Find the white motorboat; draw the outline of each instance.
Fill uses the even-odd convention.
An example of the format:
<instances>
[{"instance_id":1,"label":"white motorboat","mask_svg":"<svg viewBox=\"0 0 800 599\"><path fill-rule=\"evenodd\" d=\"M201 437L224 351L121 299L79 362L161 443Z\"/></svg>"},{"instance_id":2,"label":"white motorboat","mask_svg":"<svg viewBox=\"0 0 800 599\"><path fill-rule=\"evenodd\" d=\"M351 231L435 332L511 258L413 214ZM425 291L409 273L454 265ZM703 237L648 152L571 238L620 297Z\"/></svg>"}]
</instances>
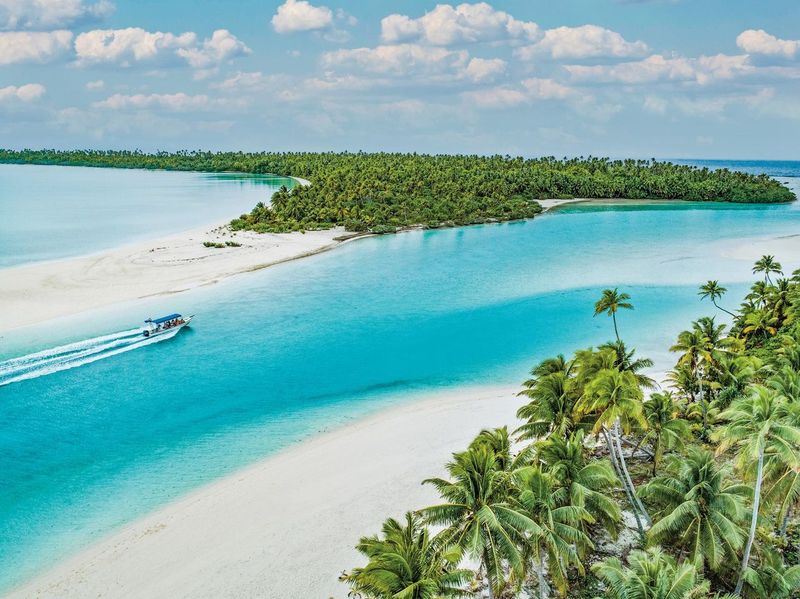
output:
<instances>
[{"instance_id":1,"label":"white motorboat","mask_svg":"<svg viewBox=\"0 0 800 599\"><path fill-rule=\"evenodd\" d=\"M193 318L193 315L185 317L177 313L168 315L154 319L147 319L144 323L142 330L143 336L147 338L164 335L171 337L178 333L182 328L188 325Z\"/></svg>"}]
</instances>

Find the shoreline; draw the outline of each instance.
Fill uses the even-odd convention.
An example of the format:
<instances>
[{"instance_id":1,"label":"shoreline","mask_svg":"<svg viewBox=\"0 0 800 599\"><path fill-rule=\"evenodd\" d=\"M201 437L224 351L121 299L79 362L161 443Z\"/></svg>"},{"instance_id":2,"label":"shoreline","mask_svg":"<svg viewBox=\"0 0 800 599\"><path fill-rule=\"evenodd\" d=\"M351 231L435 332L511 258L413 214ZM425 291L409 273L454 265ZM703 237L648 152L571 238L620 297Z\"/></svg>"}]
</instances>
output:
<instances>
[{"instance_id":1,"label":"shoreline","mask_svg":"<svg viewBox=\"0 0 800 599\"><path fill-rule=\"evenodd\" d=\"M419 484L424 477L445 475L444 466L453 452L462 450L481 429L516 424L515 412L522 402L517 396L518 385L449 388L405 397L400 404L383 407L349 424L319 433L195 490L70 555L6 592L8 597L139 597L146 598L279 596L286 599L316 597L346 599L347 587L338 581L339 574L363 561L353 547L362 536L375 534L387 517L401 517L406 510L419 508L437 499L433 488ZM302 567L303 577L296 577L298 567Z\"/></svg>"},{"instance_id":2,"label":"shoreline","mask_svg":"<svg viewBox=\"0 0 800 599\"><path fill-rule=\"evenodd\" d=\"M328 251L352 240L374 236L370 233L348 233L341 227L325 230L285 233L256 233L252 231L232 231L226 223L203 226L153 239L135 242L85 255L7 267L0 271L0 334L56 319L75 315L129 301L179 293L216 283L227 278ZM542 200L543 214L559 205L588 200L582 199ZM240 247L204 247L202 242L221 243L229 242L240 243ZM311 185L306 179L292 177L301 185Z\"/></svg>"}]
</instances>

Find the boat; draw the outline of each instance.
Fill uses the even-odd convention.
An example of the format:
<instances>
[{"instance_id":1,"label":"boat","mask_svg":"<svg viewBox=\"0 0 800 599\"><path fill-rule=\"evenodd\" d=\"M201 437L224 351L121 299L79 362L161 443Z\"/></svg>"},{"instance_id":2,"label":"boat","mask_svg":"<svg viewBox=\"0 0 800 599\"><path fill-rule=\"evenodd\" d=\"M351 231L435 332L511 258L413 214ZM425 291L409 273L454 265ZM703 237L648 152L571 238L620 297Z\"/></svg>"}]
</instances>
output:
<instances>
[{"instance_id":1,"label":"boat","mask_svg":"<svg viewBox=\"0 0 800 599\"><path fill-rule=\"evenodd\" d=\"M142 335L147 338L164 335L174 336L179 331L190 323L194 315L184 317L181 314L175 313L153 319L153 318L145 320L142 329Z\"/></svg>"}]
</instances>

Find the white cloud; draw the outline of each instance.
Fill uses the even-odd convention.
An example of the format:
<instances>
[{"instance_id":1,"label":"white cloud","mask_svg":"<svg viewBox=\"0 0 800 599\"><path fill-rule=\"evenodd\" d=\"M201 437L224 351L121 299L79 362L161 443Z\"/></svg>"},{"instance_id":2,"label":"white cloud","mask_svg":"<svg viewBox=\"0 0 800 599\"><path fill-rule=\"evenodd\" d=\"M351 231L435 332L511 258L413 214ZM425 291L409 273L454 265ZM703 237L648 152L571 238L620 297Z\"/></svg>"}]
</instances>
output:
<instances>
[{"instance_id":1,"label":"white cloud","mask_svg":"<svg viewBox=\"0 0 800 599\"><path fill-rule=\"evenodd\" d=\"M154 107L180 112L208 107L212 103L207 95L188 95L182 92L173 94L137 94L133 95L115 94L104 100L93 103L93 106L97 108L118 110L127 109L142 109Z\"/></svg>"},{"instance_id":2,"label":"white cloud","mask_svg":"<svg viewBox=\"0 0 800 599\"><path fill-rule=\"evenodd\" d=\"M214 85L215 88L226 90L253 89L260 89L264 87L266 83L266 78L262 72L244 72L240 71L220 83Z\"/></svg>"},{"instance_id":3,"label":"white cloud","mask_svg":"<svg viewBox=\"0 0 800 599\"><path fill-rule=\"evenodd\" d=\"M201 46L189 48L179 48L175 53L183 58L194 68L206 68L211 65L218 64L235 57L252 53L248 47L226 29L220 29L213 32L212 37L204 40Z\"/></svg>"},{"instance_id":4,"label":"white cloud","mask_svg":"<svg viewBox=\"0 0 800 599\"><path fill-rule=\"evenodd\" d=\"M75 49L79 63L119 62L127 65L131 61L142 61L155 59L162 51L172 51L182 48L188 48L194 46L197 40L196 33L188 32L177 35L171 33L157 32L149 32L143 29L131 27L124 29L95 30L79 34L75 41Z\"/></svg>"},{"instance_id":5,"label":"white cloud","mask_svg":"<svg viewBox=\"0 0 800 599\"><path fill-rule=\"evenodd\" d=\"M465 75L473 81L478 82L490 80L506 71L507 63L503 60L498 58L492 59L472 58L467 65L465 69Z\"/></svg>"},{"instance_id":6,"label":"white cloud","mask_svg":"<svg viewBox=\"0 0 800 599\"><path fill-rule=\"evenodd\" d=\"M781 39L762 30L754 30L750 29L743 32L737 37L736 42L738 47L747 53L788 58L794 58L800 50L800 40L787 40Z\"/></svg>"},{"instance_id":7,"label":"white cloud","mask_svg":"<svg viewBox=\"0 0 800 599\"><path fill-rule=\"evenodd\" d=\"M594 25L584 25L577 27L559 27L545 31L542 39L535 44L519 48L515 53L516 57L526 60L530 60L537 56L548 55L554 59L578 59L602 57L625 58L643 56L648 50L648 46L642 41L628 42L617 32Z\"/></svg>"},{"instance_id":8,"label":"white cloud","mask_svg":"<svg viewBox=\"0 0 800 599\"><path fill-rule=\"evenodd\" d=\"M96 80L94 81L90 81L86 83L86 88L89 90L100 90L104 88L106 83L102 80Z\"/></svg>"},{"instance_id":9,"label":"white cloud","mask_svg":"<svg viewBox=\"0 0 800 599\"><path fill-rule=\"evenodd\" d=\"M44 30L59 29L86 22L101 19L111 14L114 9L114 4L108 0L98 0L94 2L87 2L83 0L0 0L0 29L29 29Z\"/></svg>"},{"instance_id":10,"label":"white cloud","mask_svg":"<svg viewBox=\"0 0 800 599\"><path fill-rule=\"evenodd\" d=\"M0 88L0 102L13 101L29 102L37 100L45 94L46 88L40 84L26 84L21 86L16 86L12 85Z\"/></svg>"},{"instance_id":11,"label":"white cloud","mask_svg":"<svg viewBox=\"0 0 800 599\"><path fill-rule=\"evenodd\" d=\"M23 62L45 62L52 59L69 50L72 39L72 32L64 30L49 32L0 32L0 65L5 65Z\"/></svg>"},{"instance_id":12,"label":"white cloud","mask_svg":"<svg viewBox=\"0 0 800 599\"><path fill-rule=\"evenodd\" d=\"M482 108L509 108L534 101L551 100L563 100L571 97L576 93L574 89L559 83L551 79L541 78L529 78L521 82L521 89L513 88L507 86L483 89L465 92L462 96L470 103Z\"/></svg>"},{"instance_id":13,"label":"white cloud","mask_svg":"<svg viewBox=\"0 0 800 599\"><path fill-rule=\"evenodd\" d=\"M749 63L747 55L729 55L720 54L713 56L701 56L697 58L675 57L667 57L660 55L653 55L640 61L624 62L619 64L586 66L580 65L568 65L564 67L575 81L590 82L617 82L629 84L642 84L660 81L694 81L702 85L721 79L730 79L742 74L752 72L754 68Z\"/></svg>"},{"instance_id":14,"label":"white cloud","mask_svg":"<svg viewBox=\"0 0 800 599\"><path fill-rule=\"evenodd\" d=\"M535 40L540 35L537 23L520 21L503 11L497 10L485 2L472 4L466 3L455 6L448 4L440 4L419 18L413 19L405 15L393 14L383 18L381 22L382 39L386 44L415 39L434 45L446 45L463 42L475 42L517 39L528 41Z\"/></svg>"},{"instance_id":15,"label":"white cloud","mask_svg":"<svg viewBox=\"0 0 800 599\"><path fill-rule=\"evenodd\" d=\"M132 28L109 30L95 30L79 34L75 41L75 48L78 64L113 63L129 66L134 63L160 60L179 59L184 60L192 67L198 69L206 69L229 59L249 53L250 49L226 29L215 30L211 37L199 42L195 32L187 32L176 34L165 32L148 32L142 28Z\"/></svg>"},{"instance_id":16,"label":"white cloud","mask_svg":"<svg viewBox=\"0 0 800 599\"><path fill-rule=\"evenodd\" d=\"M465 50L452 51L444 48L429 47L415 44L400 44L396 45L383 45L372 48L341 49L323 54L322 62L325 67L354 67L373 73L402 76L414 73L421 74L442 74L455 69L461 70L466 67L469 56Z\"/></svg>"},{"instance_id":17,"label":"white cloud","mask_svg":"<svg viewBox=\"0 0 800 599\"><path fill-rule=\"evenodd\" d=\"M306 0L286 0L277 10L271 21L275 31L279 33L289 33L325 29L331 27L333 20L333 13L327 6L315 6Z\"/></svg>"}]
</instances>

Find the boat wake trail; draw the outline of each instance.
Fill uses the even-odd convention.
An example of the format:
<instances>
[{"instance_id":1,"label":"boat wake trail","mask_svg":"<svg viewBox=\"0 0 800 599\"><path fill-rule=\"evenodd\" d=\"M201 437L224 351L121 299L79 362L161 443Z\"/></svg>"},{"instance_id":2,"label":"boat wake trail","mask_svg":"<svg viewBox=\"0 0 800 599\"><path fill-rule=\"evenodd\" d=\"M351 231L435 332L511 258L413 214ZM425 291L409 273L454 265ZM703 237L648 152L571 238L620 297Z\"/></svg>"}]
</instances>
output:
<instances>
[{"instance_id":1,"label":"boat wake trail","mask_svg":"<svg viewBox=\"0 0 800 599\"><path fill-rule=\"evenodd\" d=\"M178 331L150 338L143 337L141 328L136 328L68 344L0 362L0 386L46 375L80 366L170 338Z\"/></svg>"}]
</instances>

